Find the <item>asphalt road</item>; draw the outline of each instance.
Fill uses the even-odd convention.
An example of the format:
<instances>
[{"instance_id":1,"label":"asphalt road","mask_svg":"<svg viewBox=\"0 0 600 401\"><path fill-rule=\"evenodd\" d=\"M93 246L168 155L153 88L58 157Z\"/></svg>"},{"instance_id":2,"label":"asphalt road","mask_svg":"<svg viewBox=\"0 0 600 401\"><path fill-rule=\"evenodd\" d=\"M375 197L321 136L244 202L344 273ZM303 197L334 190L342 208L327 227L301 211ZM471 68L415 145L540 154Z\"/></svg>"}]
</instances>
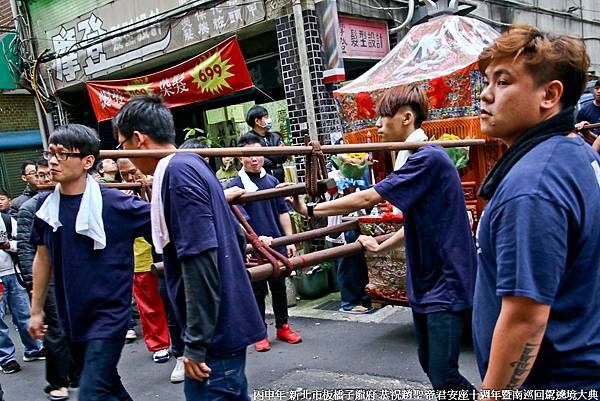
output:
<instances>
[{"instance_id":1,"label":"asphalt road","mask_svg":"<svg viewBox=\"0 0 600 401\"><path fill-rule=\"evenodd\" d=\"M299 391L321 389L371 389L379 393L387 389L420 389L428 387L428 380L419 367L409 311L402 308L394 308L393 312L380 321L373 319L369 322L292 317L292 325L303 337L304 341L296 346L272 340L272 351L257 354L251 346L248 352L247 369L250 391L257 400L272 397L271 389L283 390L275 394L280 399L283 394L285 400L291 397L290 391L295 391L297 396ZM168 378L175 362L173 358L166 364L155 364L139 336L136 342L125 346L118 369L125 385L135 401L166 400L173 401L184 400L182 384L171 384ZM44 362L21 363L22 355L18 338L13 331L12 338L17 341L19 361L23 368L21 372L9 375L0 373L0 379L7 401L34 401L46 399L42 389L44 385ZM479 381L472 349L467 346L461 355L461 372L478 387ZM274 327L269 325L269 336L274 339ZM76 390L70 398L76 400ZM328 398L321 393L322 400Z\"/></svg>"}]
</instances>

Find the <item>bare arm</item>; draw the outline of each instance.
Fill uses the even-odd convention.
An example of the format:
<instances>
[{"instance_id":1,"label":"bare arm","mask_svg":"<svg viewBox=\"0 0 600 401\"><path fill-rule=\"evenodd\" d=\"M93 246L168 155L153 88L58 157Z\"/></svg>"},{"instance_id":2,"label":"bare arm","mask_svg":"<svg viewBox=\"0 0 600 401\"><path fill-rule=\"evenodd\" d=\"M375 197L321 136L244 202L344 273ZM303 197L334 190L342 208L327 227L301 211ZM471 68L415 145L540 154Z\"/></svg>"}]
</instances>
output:
<instances>
[{"instance_id":1,"label":"bare arm","mask_svg":"<svg viewBox=\"0 0 600 401\"><path fill-rule=\"evenodd\" d=\"M545 332L550 311L550 305L541 304L529 298L509 296L502 298L501 310L495 328L492 341L490 357L487 372L482 385L482 389L491 389L495 390L520 388L527 377L535 361Z\"/></svg>"},{"instance_id":2,"label":"bare arm","mask_svg":"<svg viewBox=\"0 0 600 401\"><path fill-rule=\"evenodd\" d=\"M32 301L31 316L29 326L29 332L32 337L38 339L42 337L46 330L46 328L43 323L43 309L47 295L49 285L51 276L51 266L48 248L44 245L38 245L32 268L33 276L33 284Z\"/></svg>"},{"instance_id":3,"label":"bare arm","mask_svg":"<svg viewBox=\"0 0 600 401\"><path fill-rule=\"evenodd\" d=\"M288 212L279 214L279 219L281 227L283 231L286 236L294 234L293 233L291 218ZM296 249L295 244L291 244L286 246L287 257L291 257L296 256Z\"/></svg>"},{"instance_id":4,"label":"bare arm","mask_svg":"<svg viewBox=\"0 0 600 401\"><path fill-rule=\"evenodd\" d=\"M372 188L367 190L351 194L332 201L321 203L314 207L314 216L333 216L347 214L361 209L373 207L384 200L377 192L375 189ZM306 205L295 196L293 205L294 209L299 213L307 215Z\"/></svg>"},{"instance_id":5,"label":"bare arm","mask_svg":"<svg viewBox=\"0 0 600 401\"><path fill-rule=\"evenodd\" d=\"M292 225L291 219L289 213L281 213L279 216L279 221L284 234L284 235L288 236L293 234Z\"/></svg>"},{"instance_id":6,"label":"bare arm","mask_svg":"<svg viewBox=\"0 0 600 401\"><path fill-rule=\"evenodd\" d=\"M401 246L404 240L404 228L399 229L393 236L389 238L385 241L378 245L377 241L373 237L369 236L362 235L358 237L357 241L361 243L366 251L379 254L380 253L385 253L389 252L393 249Z\"/></svg>"}]
</instances>

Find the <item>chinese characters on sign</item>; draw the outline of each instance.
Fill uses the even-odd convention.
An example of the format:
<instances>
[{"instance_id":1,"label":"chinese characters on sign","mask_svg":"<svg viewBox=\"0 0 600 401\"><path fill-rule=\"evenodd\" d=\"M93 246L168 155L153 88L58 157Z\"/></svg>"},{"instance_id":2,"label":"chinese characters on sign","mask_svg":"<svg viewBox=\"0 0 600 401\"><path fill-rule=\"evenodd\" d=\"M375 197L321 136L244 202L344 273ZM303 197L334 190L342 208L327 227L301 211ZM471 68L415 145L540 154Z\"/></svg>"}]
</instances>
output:
<instances>
[{"instance_id":1,"label":"chinese characters on sign","mask_svg":"<svg viewBox=\"0 0 600 401\"><path fill-rule=\"evenodd\" d=\"M111 81L88 81L86 85L98 121L102 121L112 118L127 100L133 96L147 94L156 94L161 96L169 107L173 107L203 101L222 95L251 88L253 84L237 41L235 37L231 37L209 50L193 58L171 68L152 74L137 78Z\"/></svg>"},{"instance_id":2,"label":"chinese characters on sign","mask_svg":"<svg viewBox=\"0 0 600 401\"><path fill-rule=\"evenodd\" d=\"M91 14L63 24L49 33L54 52L60 57L50 65L56 88L60 89L98 76L104 75L151 58L233 31L263 20L265 16L264 2L260 1L229 0L207 9L190 11L176 19L159 20L160 15L169 10L185 5L185 0L146 0L142 1L116 0L94 10ZM118 35L103 40L101 38L114 33ZM165 87L165 91L172 91L171 87Z\"/></svg>"},{"instance_id":3,"label":"chinese characters on sign","mask_svg":"<svg viewBox=\"0 0 600 401\"><path fill-rule=\"evenodd\" d=\"M356 58L379 59L385 57L389 51L389 40L387 26L387 22L370 21L339 16L340 34L340 44L344 58Z\"/></svg>"}]
</instances>

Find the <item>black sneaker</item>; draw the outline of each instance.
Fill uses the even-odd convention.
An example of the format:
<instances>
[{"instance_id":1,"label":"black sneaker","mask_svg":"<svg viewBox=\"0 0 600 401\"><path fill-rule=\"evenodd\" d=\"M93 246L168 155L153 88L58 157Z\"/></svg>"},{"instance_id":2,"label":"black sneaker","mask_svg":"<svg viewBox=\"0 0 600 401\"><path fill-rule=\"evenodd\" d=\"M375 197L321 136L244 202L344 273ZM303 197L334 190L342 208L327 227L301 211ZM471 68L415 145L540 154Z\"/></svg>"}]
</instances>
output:
<instances>
[{"instance_id":1,"label":"black sneaker","mask_svg":"<svg viewBox=\"0 0 600 401\"><path fill-rule=\"evenodd\" d=\"M6 374L10 374L18 372L21 370L21 366L15 361L17 360L11 360L6 363L2 365L0 365L0 369L2 372Z\"/></svg>"},{"instance_id":2,"label":"black sneaker","mask_svg":"<svg viewBox=\"0 0 600 401\"><path fill-rule=\"evenodd\" d=\"M46 358L46 350L43 348L38 351L28 354L24 354L23 361L26 362L30 362L38 360L45 360Z\"/></svg>"}]
</instances>

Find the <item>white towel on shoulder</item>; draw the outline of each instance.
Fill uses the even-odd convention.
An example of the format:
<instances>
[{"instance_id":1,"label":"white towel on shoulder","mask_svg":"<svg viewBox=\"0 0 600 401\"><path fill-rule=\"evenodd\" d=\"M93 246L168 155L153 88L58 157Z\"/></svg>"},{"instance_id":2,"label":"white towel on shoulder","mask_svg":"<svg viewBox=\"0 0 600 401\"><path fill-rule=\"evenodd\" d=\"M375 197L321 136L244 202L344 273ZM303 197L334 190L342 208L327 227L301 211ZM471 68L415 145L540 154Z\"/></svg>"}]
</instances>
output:
<instances>
[{"instance_id":1,"label":"white towel on shoulder","mask_svg":"<svg viewBox=\"0 0 600 401\"><path fill-rule=\"evenodd\" d=\"M257 185L253 182L243 168L239 171L239 173L238 174L241 180L245 190L249 193L252 192L256 192L258 189ZM265 168L261 168L260 174L260 178L263 178L266 174Z\"/></svg>"},{"instance_id":2,"label":"white towel on shoulder","mask_svg":"<svg viewBox=\"0 0 600 401\"><path fill-rule=\"evenodd\" d=\"M102 217L103 201L99 184L88 174L86 180L86 186L84 191L76 218L75 230L78 234L86 236L93 240L95 250L104 249L106 246L106 235ZM41 207L36 213L36 216L52 227L54 232L63 224L59 221L60 197L60 183L58 183L55 188L54 192L47 197Z\"/></svg>"},{"instance_id":3,"label":"white towel on shoulder","mask_svg":"<svg viewBox=\"0 0 600 401\"><path fill-rule=\"evenodd\" d=\"M169 233L164 214L164 210L162 198L162 188L165 171L170 161L175 154L172 154L163 158L159 161L155 170L152 193L151 206L152 239L155 250L158 254L162 254L164 248L170 241Z\"/></svg>"}]
</instances>

